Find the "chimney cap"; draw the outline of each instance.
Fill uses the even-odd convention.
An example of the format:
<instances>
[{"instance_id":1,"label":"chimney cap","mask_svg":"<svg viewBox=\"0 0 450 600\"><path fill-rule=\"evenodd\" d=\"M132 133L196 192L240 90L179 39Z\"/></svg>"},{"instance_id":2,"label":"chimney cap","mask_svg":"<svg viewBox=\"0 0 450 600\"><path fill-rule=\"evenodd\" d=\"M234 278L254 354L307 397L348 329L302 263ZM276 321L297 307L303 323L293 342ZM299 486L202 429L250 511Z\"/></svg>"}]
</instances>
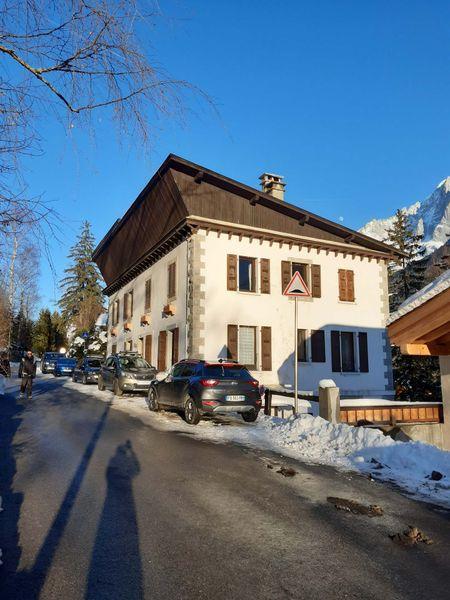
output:
<instances>
[{"instance_id":1,"label":"chimney cap","mask_svg":"<svg viewBox=\"0 0 450 600\"><path fill-rule=\"evenodd\" d=\"M265 172L258 177L262 181L272 180L274 181L281 182L284 178L284 176L282 175L266 172Z\"/></svg>"}]
</instances>

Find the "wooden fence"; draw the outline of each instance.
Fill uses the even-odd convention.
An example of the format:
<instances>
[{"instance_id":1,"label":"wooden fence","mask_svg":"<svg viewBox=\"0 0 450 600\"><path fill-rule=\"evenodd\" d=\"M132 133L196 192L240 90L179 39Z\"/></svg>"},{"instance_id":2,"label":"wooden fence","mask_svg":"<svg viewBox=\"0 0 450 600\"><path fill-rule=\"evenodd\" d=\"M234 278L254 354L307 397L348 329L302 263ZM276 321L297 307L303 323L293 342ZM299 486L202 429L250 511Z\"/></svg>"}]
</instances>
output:
<instances>
[{"instance_id":1,"label":"wooden fence","mask_svg":"<svg viewBox=\"0 0 450 600\"><path fill-rule=\"evenodd\" d=\"M411 406L412 404L396 406L340 406L340 421L352 425L386 425L424 423L443 423L443 414L442 403L418 403Z\"/></svg>"}]
</instances>

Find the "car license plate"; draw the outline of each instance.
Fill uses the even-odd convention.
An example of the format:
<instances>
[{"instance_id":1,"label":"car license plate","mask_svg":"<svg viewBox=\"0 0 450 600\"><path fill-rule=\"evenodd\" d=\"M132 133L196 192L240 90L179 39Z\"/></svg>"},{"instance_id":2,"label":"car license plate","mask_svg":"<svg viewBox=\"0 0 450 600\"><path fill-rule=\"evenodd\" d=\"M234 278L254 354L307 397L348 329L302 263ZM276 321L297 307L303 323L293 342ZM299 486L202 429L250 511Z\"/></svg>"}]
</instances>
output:
<instances>
[{"instance_id":1,"label":"car license plate","mask_svg":"<svg viewBox=\"0 0 450 600\"><path fill-rule=\"evenodd\" d=\"M243 395L227 395L226 397L226 401L233 402L245 402L246 397Z\"/></svg>"}]
</instances>

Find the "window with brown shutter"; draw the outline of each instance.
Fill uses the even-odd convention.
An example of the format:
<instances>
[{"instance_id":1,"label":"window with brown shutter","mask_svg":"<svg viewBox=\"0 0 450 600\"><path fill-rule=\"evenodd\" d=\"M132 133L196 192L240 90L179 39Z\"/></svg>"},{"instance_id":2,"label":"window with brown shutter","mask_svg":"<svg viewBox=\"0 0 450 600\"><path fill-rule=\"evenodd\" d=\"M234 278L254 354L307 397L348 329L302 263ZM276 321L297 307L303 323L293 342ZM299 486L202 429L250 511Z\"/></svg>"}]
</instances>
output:
<instances>
[{"instance_id":1,"label":"window with brown shutter","mask_svg":"<svg viewBox=\"0 0 450 600\"><path fill-rule=\"evenodd\" d=\"M151 364L152 360L152 335L148 335L145 337L144 352L144 357L146 361L150 364Z\"/></svg>"},{"instance_id":2,"label":"window with brown shutter","mask_svg":"<svg viewBox=\"0 0 450 600\"><path fill-rule=\"evenodd\" d=\"M176 294L176 264L175 262L168 264L168 299L172 299L175 298Z\"/></svg>"},{"instance_id":3,"label":"window with brown shutter","mask_svg":"<svg viewBox=\"0 0 450 600\"><path fill-rule=\"evenodd\" d=\"M271 334L271 327L265 326L261 326L261 353L262 371L272 371L272 357Z\"/></svg>"},{"instance_id":4,"label":"window with brown shutter","mask_svg":"<svg viewBox=\"0 0 450 600\"><path fill-rule=\"evenodd\" d=\"M270 259L260 259L260 278L261 276L260 289L261 293L268 294L270 293Z\"/></svg>"},{"instance_id":5,"label":"window with brown shutter","mask_svg":"<svg viewBox=\"0 0 450 600\"><path fill-rule=\"evenodd\" d=\"M151 279L150 279L145 282L145 297L144 310L146 311L150 311L151 309Z\"/></svg>"},{"instance_id":6,"label":"window with brown shutter","mask_svg":"<svg viewBox=\"0 0 450 600\"><path fill-rule=\"evenodd\" d=\"M232 291L237 291L237 255L227 255L227 290Z\"/></svg>"},{"instance_id":7,"label":"window with brown shutter","mask_svg":"<svg viewBox=\"0 0 450 600\"><path fill-rule=\"evenodd\" d=\"M291 265L290 261L281 261L281 292L283 293L290 281L292 276L291 273Z\"/></svg>"},{"instance_id":8,"label":"window with brown shutter","mask_svg":"<svg viewBox=\"0 0 450 600\"><path fill-rule=\"evenodd\" d=\"M354 274L353 270L339 269L338 273L339 293L339 301L354 302L355 298L354 281Z\"/></svg>"},{"instance_id":9,"label":"window with brown shutter","mask_svg":"<svg viewBox=\"0 0 450 600\"><path fill-rule=\"evenodd\" d=\"M321 298L321 266L314 263L311 267L311 293L313 298Z\"/></svg>"},{"instance_id":10,"label":"window with brown shutter","mask_svg":"<svg viewBox=\"0 0 450 600\"><path fill-rule=\"evenodd\" d=\"M297 332L298 354L298 362L307 362L308 360L307 352L306 335L306 329L298 329Z\"/></svg>"},{"instance_id":11,"label":"window with brown shutter","mask_svg":"<svg viewBox=\"0 0 450 600\"><path fill-rule=\"evenodd\" d=\"M238 361L238 325L227 325L227 358Z\"/></svg>"},{"instance_id":12,"label":"window with brown shutter","mask_svg":"<svg viewBox=\"0 0 450 600\"><path fill-rule=\"evenodd\" d=\"M158 371L166 371L166 360L167 338L167 331L160 331L158 338Z\"/></svg>"},{"instance_id":13,"label":"window with brown shutter","mask_svg":"<svg viewBox=\"0 0 450 600\"><path fill-rule=\"evenodd\" d=\"M179 328L172 329L172 365L178 362L179 360Z\"/></svg>"},{"instance_id":14,"label":"window with brown shutter","mask_svg":"<svg viewBox=\"0 0 450 600\"><path fill-rule=\"evenodd\" d=\"M312 362L326 362L325 345L325 332L322 330L311 330L311 358Z\"/></svg>"}]
</instances>

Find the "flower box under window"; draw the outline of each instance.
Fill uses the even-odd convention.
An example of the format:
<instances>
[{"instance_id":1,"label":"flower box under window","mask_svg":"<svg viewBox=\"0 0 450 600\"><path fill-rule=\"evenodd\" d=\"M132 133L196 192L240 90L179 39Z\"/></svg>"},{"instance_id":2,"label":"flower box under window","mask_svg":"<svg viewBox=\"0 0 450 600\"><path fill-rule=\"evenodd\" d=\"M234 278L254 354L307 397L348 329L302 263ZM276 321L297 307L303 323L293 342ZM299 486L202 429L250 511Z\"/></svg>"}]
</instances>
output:
<instances>
[{"instance_id":1,"label":"flower box under window","mask_svg":"<svg viewBox=\"0 0 450 600\"><path fill-rule=\"evenodd\" d=\"M141 316L140 322L141 326L145 326L150 324L150 316L149 314L145 314Z\"/></svg>"},{"instance_id":2,"label":"flower box under window","mask_svg":"<svg viewBox=\"0 0 450 600\"><path fill-rule=\"evenodd\" d=\"M163 310L163 314L167 316L173 316L175 313L175 306L171 304L168 304L164 306Z\"/></svg>"},{"instance_id":3,"label":"flower box under window","mask_svg":"<svg viewBox=\"0 0 450 600\"><path fill-rule=\"evenodd\" d=\"M131 331L132 329L132 323L128 321L124 323L124 331Z\"/></svg>"},{"instance_id":4,"label":"flower box under window","mask_svg":"<svg viewBox=\"0 0 450 600\"><path fill-rule=\"evenodd\" d=\"M117 328L113 327L112 329L111 327L110 334L112 337L116 337L117 335Z\"/></svg>"}]
</instances>

